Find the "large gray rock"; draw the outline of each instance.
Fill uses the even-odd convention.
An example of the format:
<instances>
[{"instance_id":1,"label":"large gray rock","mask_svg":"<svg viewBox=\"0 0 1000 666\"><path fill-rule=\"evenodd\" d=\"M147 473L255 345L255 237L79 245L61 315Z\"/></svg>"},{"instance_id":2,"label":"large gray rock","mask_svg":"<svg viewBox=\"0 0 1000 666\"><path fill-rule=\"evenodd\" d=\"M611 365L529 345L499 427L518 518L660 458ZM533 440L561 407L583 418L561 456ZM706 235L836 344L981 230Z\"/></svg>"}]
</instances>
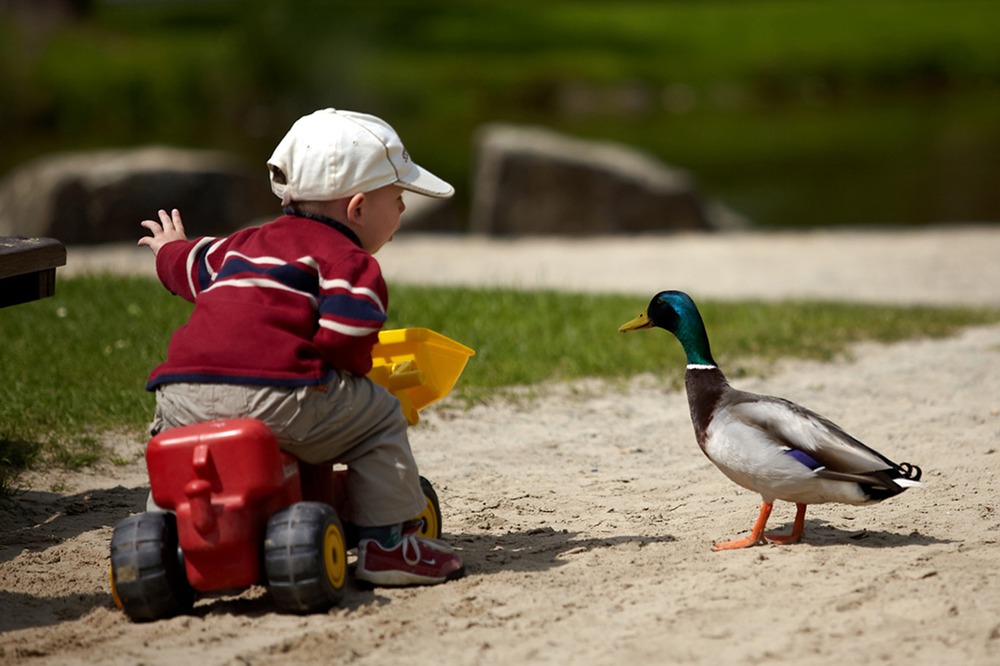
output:
<instances>
[{"instance_id":1,"label":"large gray rock","mask_svg":"<svg viewBox=\"0 0 1000 666\"><path fill-rule=\"evenodd\" d=\"M670 167L644 152L616 143L579 140L544 129L501 125L487 125L478 134L475 181L470 224L471 231L494 235L587 235L660 231L699 230L715 228L690 176L684 171Z\"/></svg>"},{"instance_id":2,"label":"large gray rock","mask_svg":"<svg viewBox=\"0 0 1000 666\"><path fill-rule=\"evenodd\" d=\"M158 147L50 155L27 163L10 174L0 183L0 234L56 238L65 244L86 244L136 240L146 233L138 224L144 219L156 219L157 209L179 208L191 236L225 234L243 225L257 213L260 191L270 198L266 171L253 175L225 153Z\"/></svg>"}]
</instances>

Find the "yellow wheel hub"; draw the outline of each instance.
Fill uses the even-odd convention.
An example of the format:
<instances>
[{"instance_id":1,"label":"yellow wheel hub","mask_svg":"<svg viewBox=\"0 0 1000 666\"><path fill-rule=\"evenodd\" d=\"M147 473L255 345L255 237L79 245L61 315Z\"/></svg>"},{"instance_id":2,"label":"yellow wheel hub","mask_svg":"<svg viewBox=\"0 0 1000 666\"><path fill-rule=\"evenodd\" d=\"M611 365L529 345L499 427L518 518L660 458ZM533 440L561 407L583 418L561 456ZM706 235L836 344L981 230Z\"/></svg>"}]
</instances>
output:
<instances>
[{"instance_id":1,"label":"yellow wheel hub","mask_svg":"<svg viewBox=\"0 0 1000 666\"><path fill-rule=\"evenodd\" d=\"M435 539L440 538L440 527L437 516L432 503L428 498L424 511L416 517L422 521L423 525L419 533L424 537Z\"/></svg>"},{"instance_id":2,"label":"yellow wheel hub","mask_svg":"<svg viewBox=\"0 0 1000 666\"><path fill-rule=\"evenodd\" d=\"M324 534L323 542L324 568L330 584L336 589L340 589L345 583L347 572L346 549L343 534L335 525L328 525Z\"/></svg>"}]
</instances>

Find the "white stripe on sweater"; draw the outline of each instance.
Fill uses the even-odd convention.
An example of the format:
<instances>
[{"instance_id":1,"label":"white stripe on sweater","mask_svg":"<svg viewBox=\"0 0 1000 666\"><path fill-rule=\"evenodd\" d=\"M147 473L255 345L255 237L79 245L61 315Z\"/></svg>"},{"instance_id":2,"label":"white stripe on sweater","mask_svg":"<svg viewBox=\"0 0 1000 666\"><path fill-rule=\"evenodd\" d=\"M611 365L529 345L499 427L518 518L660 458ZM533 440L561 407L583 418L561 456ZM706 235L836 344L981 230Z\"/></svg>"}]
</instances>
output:
<instances>
[{"instance_id":1,"label":"white stripe on sweater","mask_svg":"<svg viewBox=\"0 0 1000 666\"><path fill-rule=\"evenodd\" d=\"M223 262L227 261L234 256L255 265L284 265L289 262L286 262L282 259L275 257L264 256L262 257L252 257L236 251L235 250L231 250L224 255Z\"/></svg>"},{"instance_id":2,"label":"white stripe on sweater","mask_svg":"<svg viewBox=\"0 0 1000 666\"><path fill-rule=\"evenodd\" d=\"M196 285L194 276L192 275L195 262L200 249L210 242L217 240L213 237L204 237L194 244L190 250L186 259L186 273L192 298L196 296L198 292Z\"/></svg>"},{"instance_id":3,"label":"white stripe on sweater","mask_svg":"<svg viewBox=\"0 0 1000 666\"><path fill-rule=\"evenodd\" d=\"M352 337L362 337L379 331L379 327L366 327L354 326L327 319L321 318L318 324L323 328Z\"/></svg>"},{"instance_id":4,"label":"white stripe on sweater","mask_svg":"<svg viewBox=\"0 0 1000 666\"><path fill-rule=\"evenodd\" d=\"M282 290L302 296L308 299L314 309L318 308L318 300L315 296L308 292L294 289L280 282L270 278L263 277L261 278L253 278L227 279L214 283L202 292L204 293L219 288L233 287L236 288L269 288Z\"/></svg>"}]
</instances>

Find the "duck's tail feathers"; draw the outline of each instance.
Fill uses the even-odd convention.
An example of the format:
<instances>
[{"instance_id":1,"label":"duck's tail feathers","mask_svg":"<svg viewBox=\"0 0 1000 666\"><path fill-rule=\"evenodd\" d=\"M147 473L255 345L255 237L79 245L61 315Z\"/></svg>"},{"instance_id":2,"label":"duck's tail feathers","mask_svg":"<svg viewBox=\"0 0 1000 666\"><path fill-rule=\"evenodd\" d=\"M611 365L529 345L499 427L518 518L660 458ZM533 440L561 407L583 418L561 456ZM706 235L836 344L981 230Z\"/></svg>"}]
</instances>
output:
<instances>
[{"instance_id":1,"label":"duck's tail feathers","mask_svg":"<svg viewBox=\"0 0 1000 666\"><path fill-rule=\"evenodd\" d=\"M896 464L896 470L899 477L895 479L898 484L902 486L909 487L913 485L923 485L919 483L922 475L922 471L920 467L906 462ZM913 484L903 483L905 481L918 482Z\"/></svg>"},{"instance_id":2,"label":"duck's tail feathers","mask_svg":"<svg viewBox=\"0 0 1000 666\"><path fill-rule=\"evenodd\" d=\"M920 487L924 485L920 480L922 473L921 467L905 462L896 465L896 471L897 476L892 480L899 488Z\"/></svg>"}]
</instances>

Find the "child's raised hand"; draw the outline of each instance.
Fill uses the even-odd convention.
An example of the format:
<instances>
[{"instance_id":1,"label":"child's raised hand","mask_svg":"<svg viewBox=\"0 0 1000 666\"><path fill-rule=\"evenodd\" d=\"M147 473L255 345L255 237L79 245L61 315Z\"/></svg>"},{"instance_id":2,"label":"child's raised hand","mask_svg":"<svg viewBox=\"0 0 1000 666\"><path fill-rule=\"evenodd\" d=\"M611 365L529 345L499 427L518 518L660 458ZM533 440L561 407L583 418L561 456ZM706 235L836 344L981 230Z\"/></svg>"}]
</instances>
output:
<instances>
[{"instance_id":1,"label":"child's raised hand","mask_svg":"<svg viewBox=\"0 0 1000 666\"><path fill-rule=\"evenodd\" d=\"M160 248L164 245L175 240L187 240L180 214L177 209L173 209L170 214L162 209L158 211L159 223L154 220L145 220L141 222L141 226L152 232L153 236L145 236L139 239L138 245L150 247L155 257Z\"/></svg>"}]
</instances>

